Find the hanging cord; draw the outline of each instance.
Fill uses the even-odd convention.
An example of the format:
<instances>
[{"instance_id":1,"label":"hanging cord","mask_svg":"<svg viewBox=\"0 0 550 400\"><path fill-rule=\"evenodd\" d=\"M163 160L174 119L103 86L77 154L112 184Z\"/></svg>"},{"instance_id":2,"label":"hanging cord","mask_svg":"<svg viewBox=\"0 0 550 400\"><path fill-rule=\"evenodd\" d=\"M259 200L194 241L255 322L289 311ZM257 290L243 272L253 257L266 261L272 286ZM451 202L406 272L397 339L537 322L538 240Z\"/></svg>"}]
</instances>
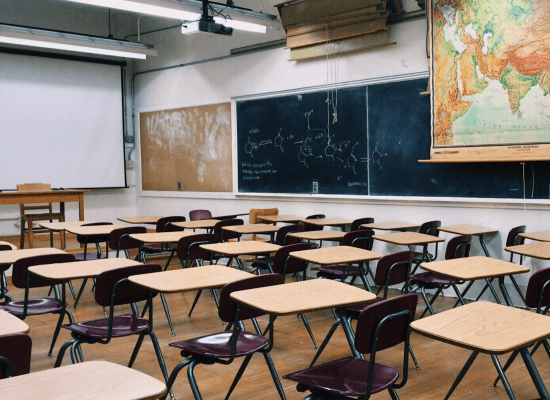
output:
<instances>
[{"instance_id":1,"label":"hanging cord","mask_svg":"<svg viewBox=\"0 0 550 400\"><path fill-rule=\"evenodd\" d=\"M532 162L532 191L531 198L534 198L535 182L535 167L534 169L535 164L536 163Z\"/></svg>"},{"instance_id":2,"label":"hanging cord","mask_svg":"<svg viewBox=\"0 0 550 400\"><path fill-rule=\"evenodd\" d=\"M140 21L141 17L142 17L146 14L143 14L138 17L137 25L138 29L137 35L138 33L138 37L137 39L139 43L140 41Z\"/></svg>"},{"instance_id":3,"label":"hanging cord","mask_svg":"<svg viewBox=\"0 0 550 400\"><path fill-rule=\"evenodd\" d=\"M524 213L526 210L526 193L525 176L525 163L523 162L520 164L522 165L523 175L523 195L524 203L523 202L524 209Z\"/></svg>"},{"instance_id":4,"label":"hanging cord","mask_svg":"<svg viewBox=\"0 0 550 400\"><path fill-rule=\"evenodd\" d=\"M108 12L108 23L109 31L108 38L111 39L113 38L111 27L111 10L109 7Z\"/></svg>"}]
</instances>

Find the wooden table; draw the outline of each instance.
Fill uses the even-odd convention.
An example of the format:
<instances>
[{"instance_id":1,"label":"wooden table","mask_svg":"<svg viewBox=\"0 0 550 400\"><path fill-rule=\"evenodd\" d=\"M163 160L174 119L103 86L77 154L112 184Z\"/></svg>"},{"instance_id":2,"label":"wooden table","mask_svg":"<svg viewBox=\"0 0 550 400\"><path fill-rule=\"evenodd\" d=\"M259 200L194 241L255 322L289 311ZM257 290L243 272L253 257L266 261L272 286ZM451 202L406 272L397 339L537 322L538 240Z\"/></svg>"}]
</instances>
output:
<instances>
[{"instance_id":1,"label":"wooden table","mask_svg":"<svg viewBox=\"0 0 550 400\"><path fill-rule=\"evenodd\" d=\"M101 273L115 269L141 264L140 262L124 258L109 258L107 259L91 260L84 262L71 262L55 264L37 265L29 267L29 271L44 278L58 280L64 282L75 279L94 278L100 275Z\"/></svg>"},{"instance_id":2,"label":"wooden table","mask_svg":"<svg viewBox=\"0 0 550 400\"><path fill-rule=\"evenodd\" d=\"M113 224L114 225L105 225L83 226L71 226L64 229L68 232L76 235L87 236L107 235L110 234L113 230L123 228L125 227L121 225L117 225Z\"/></svg>"},{"instance_id":3,"label":"wooden table","mask_svg":"<svg viewBox=\"0 0 550 400\"><path fill-rule=\"evenodd\" d=\"M257 216L258 220L270 223L274 223L275 224L279 222L284 223L297 223L302 221L305 219L302 217L290 215L271 215L269 216Z\"/></svg>"},{"instance_id":4,"label":"wooden table","mask_svg":"<svg viewBox=\"0 0 550 400\"><path fill-rule=\"evenodd\" d=\"M544 260L550 260L550 243L546 242L535 243L505 247L505 250L514 254L518 254L522 256L527 256ZM2 253L0 251L0 256Z\"/></svg>"},{"instance_id":5,"label":"wooden table","mask_svg":"<svg viewBox=\"0 0 550 400\"><path fill-rule=\"evenodd\" d=\"M137 370L105 361L90 361L41 371L6 379L0 380L0 392L3 398L13 400L25 400L29 399L38 400L70 400L74 399L87 400L107 399L112 400L150 400L162 398L167 392L166 384Z\"/></svg>"},{"instance_id":6,"label":"wooden table","mask_svg":"<svg viewBox=\"0 0 550 400\"><path fill-rule=\"evenodd\" d=\"M65 213L65 202L79 202L79 220L84 221L84 193L89 192L89 190L52 190L50 191L35 191L37 192L26 191L0 192L0 205L17 204L55 203L60 202L60 212Z\"/></svg>"},{"instance_id":7,"label":"wooden table","mask_svg":"<svg viewBox=\"0 0 550 400\"><path fill-rule=\"evenodd\" d=\"M550 242L550 231L539 231L541 232L523 233L518 234L518 236L524 238L532 240L540 241L545 242Z\"/></svg>"},{"instance_id":8,"label":"wooden table","mask_svg":"<svg viewBox=\"0 0 550 400\"><path fill-rule=\"evenodd\" d=\"M376 298L373 293L338 281L325 279L309 280L235 292L230 295L234 300L256 309L270 314L271 324L277 316L294 315L309 312L336 308L350 347L355 357L361 357L353 343L353 332L346 316L346 307L358 304L373 302ZM318 351L323 351L323 345ZM302 253L306 251L290 253ZM318 251L322 249L307 251Z\"/></svg>"},{"instance_id":9,"label":"wooden table","mask_svg":"<svg viewBox=\"0 0 550 400\"><path fill-rule=\"evenodd\" d=\"M158 216L142 216L138 217L122 217L116 218L120 221L125 222L131 224L156 224L159 219L164 217Z\"/></svg>"},{"instance_id":10,"label":"wooden table","mask_svg":"<svg viewBox=\"0 0 550 400\"><path fill-rule=\"evenodd\" d=\"M137 275L129 277L130 281L147 288L152 291L156 291L162 293L174 293L190 291L198 291L221 288L227 284L240 280L252 277L250 273L236 269L217 265L209 265L205 266L166 271L155 273ZM219 308L219 300L216 292L212 290L215 302ZM200 295L200 292L196 297L196 301Z\"/></svg>"},{"instance_id":11,"label":"wooden table","mask_svg":"<svg viewBox=\"0 0 550 400\"><path fill-rule=\"evenodd\" d=\"M407 245L412 252L414 245L423 245L427 244L432 243L444 242L444 239L436 236L424 234L416 232L397 232L395 233L386 234L380 235L374 235L373 238L374 239L393 244L402 245ZM432 261L432 260L426 246L424 246L423 253L423 260Z\"/></svg>"},{"instance_id":12,"label":"wooden table","mask_svg":"<svg viewBox=\"0 0 550 400\"><path fill-rule=\"evenodd\" d=\"M470 235L478 237L483 250L486 256L490 257L488 250L484 242L483 237L486 234L494 233L498 233L497 229L486 228L473 225L462 224L464 225L456 225L441 227L438 229L441 231L455 234L463 236L464 235Z\"/></svg>"},{"instance_id":13,"label":"wooden table","mask_svg":"<svg viewBox=\"0 0 550 400\"><path fill-rule=\"evenodd\" d=\"M39 223L39 226L46 229L57 232L60 232L62 236L61 239L61 248L63 249L66 247L65 242L65 232L67 228L78 227L82 226L84 224L92 223L96 221L74 221L70 222L49 222Z\"/></svg>"},{"instance_id":14,"label":"wooden table","mask_svg":"<svg viewBox=\"0 0 550 400\"><path fill-rule=\"evenodd\" d=\"M476 256L474 257L468 257L439 261L435 261L421 264L422 268L428 271L441 274L464 281L471 281L460 296L465 296L468 291L476 280L480 279L484 279L489 287L493 295L499 304L501 303L492 284L492 278L498 278L500 287L506 302L510 306L514 306L504 285L504 277L512 275L530 272L529 268L513 263L498 259Z\"/></svg>"},{"instance_id":15,"label":"wooden table","mask_svg":"<svg viewBox=\"0 0 550 400\"><path fill-rule=\"evenodd\" d=\"M166 243L173 244L178 243L181 238L196 235L196 234L192 232L180 231L172 231L170 232L156 232L148 233L130 234L129 237L134 239L140 242L140 244L148 243L151 244L157 244Z\"/></svg>"},{"instance_id":16,"label":"wooden table","mask_svg":"<svg viewBox=\"0 0 550 400\"><path fill-rule=\"evenodd\" d=\"M390 221L388 222L362 224L361 227L372 229L383 230L387 230L404 231L412 229L417 229L421 225L409 223Z\"/></svg>"},{"instance_id":17,"label":"wooden table","mask_svg":"<svg viewBox=\"0 0 550 400\"><path fill-rule=\"evenodd\" d=\"M275 253L281 246L270 243L259 241L243 241L241 242L220 243L201 245L200 247L208 251L213 255L218 254L227 257L231 259L235 259L240 269L244 271L244 267L239 257L243 255L266 255L266 262L271 272L272 272L271 265L269 261L270 255L271 253Z\"/></svg>"},{"instance_id":18,"label":"wooden table","mask_svg":"<svg viewBox=\"0 0 550 400\"><path fill-rule=\"evenodd\" d=\"M172 225L186 229L212 229L221 220L215 219L204 219L202 220L189 221L179 222L173 222Z\"/></svg>"},{"instance_id":19,"label":"wooden table","mask_svg":"<svg viewBox=\"0 0 550 400\"><path fill-rule=\"evenodd\" d=\"M14 334L27 333L30 329L28 325L23 321L17 317L5 311L0 310L0 336L5 335L10 335Z\"/></svg>"},{"instance_id":20,"label":"wooden table","mask_svg":"<svg viewBox=\"0 0 550 400\"><path fill-rule=\"evenodd\" d=\"M479 353L489 354L503 382L510 399L515 398L498 360L497 355L513 352L521 354L541 398L549 399L548 394L527 348L544 338L550 337L550 317L528 311L497 304L480 301L411 322L411 330L434 339L473 351L448 393L446 399L450 396L458 385Z\"/></svg>"},{"instance_id":21,"label":"wooden table","mask_svg":"<svg viewBox=\"0 0 550 400\"><path fill-rule=\"evenodd\" d=\"M306 224L317 226L339 226L343 228L344 225L351 225L353 221L352 220L337 218L318 218L314 219L305 219L301 220Z\"/></svg>"},{"instance_id":22,"label":"wooden table","mask_svg":"<svg viewBox=\"0 0 550 400\"><path fill-rule=\"evenodd\" d=\"M226 226L222 227L222 231L227 231L242 234L269 234L271 237L271 242L273 242L274 234L279 230L278 226L266 224L248 224L246 225L242 225ZM223 240L223 233L222 238Z\"/></svg>"},{"instance_id":23,"label":"wooden table","mask_svg":"<svg viewBox=\"0 0 550 400\"><path fill-rule=\"evenodd\" d=\"M0 266L10 266L16 261L20 259L30 257L42 255L61 254L66 254L66 252L62 250L54 248L33 248L31 249L20 249L12 250L0 251Z\"/></svg>"},{"instance_id":24,"label":"wooden table","mask_svg":"<svg viewBox=\"0 0 550 400\"><path fill-rule=\"evenodd\" d=\"M316 231L299 232L289 233L288 236L302 240L338 241L342 240L346 233L346 232L334 230L320 230Z\"/></svg>"}]
</instances>

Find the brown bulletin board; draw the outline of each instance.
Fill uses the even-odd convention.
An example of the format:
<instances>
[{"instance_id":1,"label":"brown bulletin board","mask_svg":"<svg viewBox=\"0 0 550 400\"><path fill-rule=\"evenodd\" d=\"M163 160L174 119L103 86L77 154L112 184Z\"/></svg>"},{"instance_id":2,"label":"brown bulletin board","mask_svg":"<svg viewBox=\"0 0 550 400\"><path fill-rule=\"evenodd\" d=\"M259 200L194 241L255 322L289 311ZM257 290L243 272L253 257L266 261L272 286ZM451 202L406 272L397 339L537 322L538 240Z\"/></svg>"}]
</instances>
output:
<instances>
[{"instance_id":1,"label":"brown bulletin board","mask_svg":"<svg viewBox=\"0 0 550 400\"><path fill-rule=\"evenodd\" d=\"M227 192L232 192L232 154L231 107L230 103L218 104L140 113L140 125L142 186L142 190L163 191ZM181 189L177 188L180 183Z\"/></svg>"}]
</instances>

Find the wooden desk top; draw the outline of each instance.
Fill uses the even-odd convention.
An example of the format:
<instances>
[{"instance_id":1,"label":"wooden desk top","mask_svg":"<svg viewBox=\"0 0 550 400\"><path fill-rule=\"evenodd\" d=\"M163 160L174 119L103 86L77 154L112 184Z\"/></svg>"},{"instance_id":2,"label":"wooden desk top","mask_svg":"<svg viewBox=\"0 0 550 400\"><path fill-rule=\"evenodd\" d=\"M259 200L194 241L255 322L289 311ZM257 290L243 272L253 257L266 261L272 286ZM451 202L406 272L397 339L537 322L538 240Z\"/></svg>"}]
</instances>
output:
<instances>
[{"instance_id":1,"label":"wooden desk top","mask_svg":"<svg viewBox=\"0 0 550 400\"><path fill-rule=\"evenodd\" d=\"M334 240L339 241L344 237L347 232L340 231L334 230L319 230L317 231L300 232L290 233L288 236L304 240Z\"/></svg>"},{"instance_id":2,"label":"wooden desk top","mask_svg":"<svg viewBox=\"0 0 550 400\"><path fill-rule=\"evenodd\" d=\"M155 232L151 233L131 234L128 236L143 243L154 243L158 244L163 243L177 243L181 238L196 235L196 233L187 231L175 231L171 232Z\"/></svg>"},{"instance_id":3,"label":"wooden desk top","mask_svg":"<svg viewBox=\"0 0 550 400\"><path fill-rule=\"evenodd\" d=\"M110 234L114 229L125 228L121 225L117 225L113 224L114 225L105 225L85 226L81 226L67 227L64 229L68 232L78 235L89 236Z\"/></svg>"},{"instance_id":4,"label":"wooden desk top","mask_svg":"<svg viewBox=\"0 0 550 400\"><path fill-rule=\"evenodd\" d=\"M341 282L325 279L314 279L305 281L234 292L230 295L234 300L270 314L281 316L348 306L372 302L377 298L374 294L363 289Z\"/></svg>"},{"instance_id":5,"label":"wooden desk top","mask_svg":"<svg viewBox=\"0 0 550 400\"><path fill-rule=\"evenodd\" d=\"M40 223L39 226L48 229L55 231L61 231L65 230L69 228L79 227L84 224L93 223L96 221L72 221L70 222L52 222Z\"/></svg>"},{"instance_id":6,"label":"wooden desk top","mask_svg":"<svg viewBox=\"0 0 550 400\"><path fill-rule=\"evenodd\" d=\"M263 221L274 223L280 222L285 223L289 223L293 222L296 223L304 220L304 218L302 217L290 215L273 215L269 216L257 216L257 219Z\"/></svg>"},{"instance_id":7,"label":"wooden desk top","mask_svg":"<svg viewBox=\"0 0 550 400\"><path fill-rule=\"evenodd\" d=\"M122 217L116 218L120 221L125 222L131 224L156 224L159 219L163 217L160 216L142 216L138 217Z\"/></svg>"},{"instance_id":8,"label":"wooden desk top","mask_svg":"<svg viewBox=\"0 0 550 400\"><path fill-rule=\"evenodd\" d=\"M7 335L23 333L27 333L30 329L28 325L23 321L17 317L5 311L0 310L0 335Z\"/></svg>"},{"instance_id":9,"label":"wooden desk top","mask_svg":"<svg viewBox=\"0 0 550 400\"><path fill-rule=\"evenodd\" d=\"M134 369L104 361L90 361L82 363L53 368L7 379L0 380L0 391L4 398L12 400L24 400L28 399L39 400L70 400L74 399L87 400L107 399L112 400L149 400L161 398L167 391L165 383Z\"/></svg>"},{"instance_id":10,"label":"wooden desk top","mask_svg":"<svg viewBox=\"0 0 550 400\"><path fill-rule=\"evenodd\" d=\"M169 293L211 289L220 288L232 282L252 277L250 273L229 267L217 265L209 265L200 267L174 270L161 272L137 275L129 277L129 280L142 286L161 292Z\"/></svg>"},{"instance_id":11,"label":"wooden desk top","mask_svg":"<svg viewBox=\"0 0 550 400\"><path fill-rule=\"evenodd\" d=\"M205 229L214 228L214 226L221 220L213 219L205 219L201 220L189 221L179 222L175 222L171 224L178 227L181 227L187 229Z\"/></svg>"},{"instance_id":12,"label":"wooden desk top","mask_svg":"<svg viewBox=\"0 0 550 400\"><path fill-rule=\"evenodd\" d=\"M64 280L91 278L99 276L100 273L111 270L128 266L142 264L134 260L123 258L107 258L109 259L91 260L84 262L73 262L54 264L40 265L29 267L29 271L44 278Z\"/></svg>"},{"instance_id":13,"label":"wooden desk top","mask_svg":"<svg viewBox=\"0 0 550 400\"><path fill-rule=\"evenodd\" d=\"M505 247L505 250L512 253L535 258L546 260L550 260L550 242L538 242L540 243L535 243L520 245ZM0 258L2 253L0 252Z\"/></svg>"},{"instance_id":14,"label":"wooden desk top","mask_svg":"<svg viewBox=\"0 0 550 400\"><path fill-rule=\"evenodd\" d=\"M316 219L304 219L301 221L307 224L319 226L338 226L343 225L352 224L352 220L337 218L320 218Z\"/></svg>"},{"instance_id":15,"label":"wooden desk top","mask_svg":"<svg viewBox=\"0 0 550 400\"><path fill-rule=\"evenodd\" d=\"M362 224L361 227L373 229L384 230L396 230L396 231L419 228L419 225L417 224L399 222L389 221L391 222L372 223L366 224Z\"/></svg>"},{"instance_id":16,"label":"wooden desk top","mask_svg":"<svg viewBox=\"0 0 550 400\"><path fill-rule=\"evenodd\" d=\"M219 243L213 244L201 245L200 247L208 251L219 254L235 257L241 255L253 255L268 254L277 251L281 246L270 243L259 241L242 241L240 242Z\"/></svg>"},{"instance_id":17,"label":"wooden desk top","mask_svg":"<svg viewBox=\"0 0 550 400\"><path fill-rule=\"evenodd\" d=\"M550 319L546 316L529 311L507 306L482 301L478 301L412 322L411 329L416 332L435 339L464 348L488 354L500 355L533 344L543 338L550 336Z\"/></svg>"},{"instance_id":18,"label":"wooden desk top","mask_svg":"<svg viewBox=\"0 0 550 400\"><path fill-rule=\"evenodd\" d=\"M11 265L16 261L22 258L37 256L41 255L60 254L66 254L66 252L62 250L54 248L34 248L32 249L22 249L12 250L0 251L0 265Z\"/></svg>"},{"instance_id":19,"label":"wooden desk top","mask_svg":"<svg viewBox=\"0 0 550 400\"><path fill-rule=\"evenodd\" d=\"M8 242L4 241L0 241L0 245L7 245L11 247L12 249L13 250L19 249L14 245Z\"/></svg>"},{"instance_id":20,"label":"wooden desk top","mask_svg":"<svg viewBox=\"0 0 550 400\"><path fill-rule=\"evenodd\" d=\"M266 224L249 224L245 225L241 225L229 226L222 227L222 230L234 232L244 234L267 234L276 232L280 229L278 226Z\"/></svg>"},{"instance_id":21,"label":"wooden desk top","mask_svg":"<svg viewBox=\"0 0 550 400\"><path fill-rule=\"evenodd\" d=\"M290 256L313 263L321 265L328 265L343 264L364 261L377 260L383 257L383 255L378 253L350 246L336 246L331 247L291 252Z\"/></svg>"},{"instance_id":22,"label":"wooden desk top","mask_svg":"<svg viewBox=\"0 0 550 400\"><path fill-rule=\"evenodd\" d=\"M486 234L491 233L497 233L499 229L494 229L481 227L473 225L464 224L460 225L456 225L441 227L438 229L441 231L455 234L460 235L473 235L477 236Z\"/></svg>"},{"instance_id":23,"label":"wooden desk top","mask_svg":"<svg viewBox=\"0 0 550 400\"><path fill-rule=\"evenodd\" d=\"M546 242L550 242L550 231L542 231L540 232L525 233L521 233L517 236L524 238L533 240Z\"/></svg>"},{"instance_id":24,"label":"wooden desk top","mask_svg":"<svg viewBox=\"0 0 550 400\"><path fill-rule=\"evenodd\" d=\"M394 244L403 245L420 245L424 244L440 242L444 242L444 239L436 236L429 235L416 232L398 232L394 233L379 235L374 235L373 238L382 241Z\"/></svg>"},{"instance_id":25,"label":"wooden desk top","mask_svg":"<svg viewBox=\"0 0 550 400\"><path fill-rule=\"evenodd\" d=\"M468 281L487 278L504 276L529 272L530 268L513 263L497 259L479 256L455 259L422 263L421 267L428 271L439 273L459 279Z\"/></svg>"}]
</instances>

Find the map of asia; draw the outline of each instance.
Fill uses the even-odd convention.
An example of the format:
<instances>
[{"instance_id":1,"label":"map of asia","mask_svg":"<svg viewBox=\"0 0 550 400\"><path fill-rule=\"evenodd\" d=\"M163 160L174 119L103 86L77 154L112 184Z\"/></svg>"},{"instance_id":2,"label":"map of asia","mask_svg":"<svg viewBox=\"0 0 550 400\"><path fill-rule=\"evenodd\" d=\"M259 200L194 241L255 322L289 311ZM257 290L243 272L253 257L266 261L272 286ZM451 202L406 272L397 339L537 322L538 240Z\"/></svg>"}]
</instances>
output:
<instances>
[{"instance_id":1,"label":"map of asia","mask_svg":"<svg viewBox=\"0 0 550 400\"><path fill-rule=\"evenodd\" d=\"M550 0L434 0L431 17L432 61L431 69L432 113L433 119L431 160L461 160L496 161L550 159Z\"/></svg>"}]
</instances>

